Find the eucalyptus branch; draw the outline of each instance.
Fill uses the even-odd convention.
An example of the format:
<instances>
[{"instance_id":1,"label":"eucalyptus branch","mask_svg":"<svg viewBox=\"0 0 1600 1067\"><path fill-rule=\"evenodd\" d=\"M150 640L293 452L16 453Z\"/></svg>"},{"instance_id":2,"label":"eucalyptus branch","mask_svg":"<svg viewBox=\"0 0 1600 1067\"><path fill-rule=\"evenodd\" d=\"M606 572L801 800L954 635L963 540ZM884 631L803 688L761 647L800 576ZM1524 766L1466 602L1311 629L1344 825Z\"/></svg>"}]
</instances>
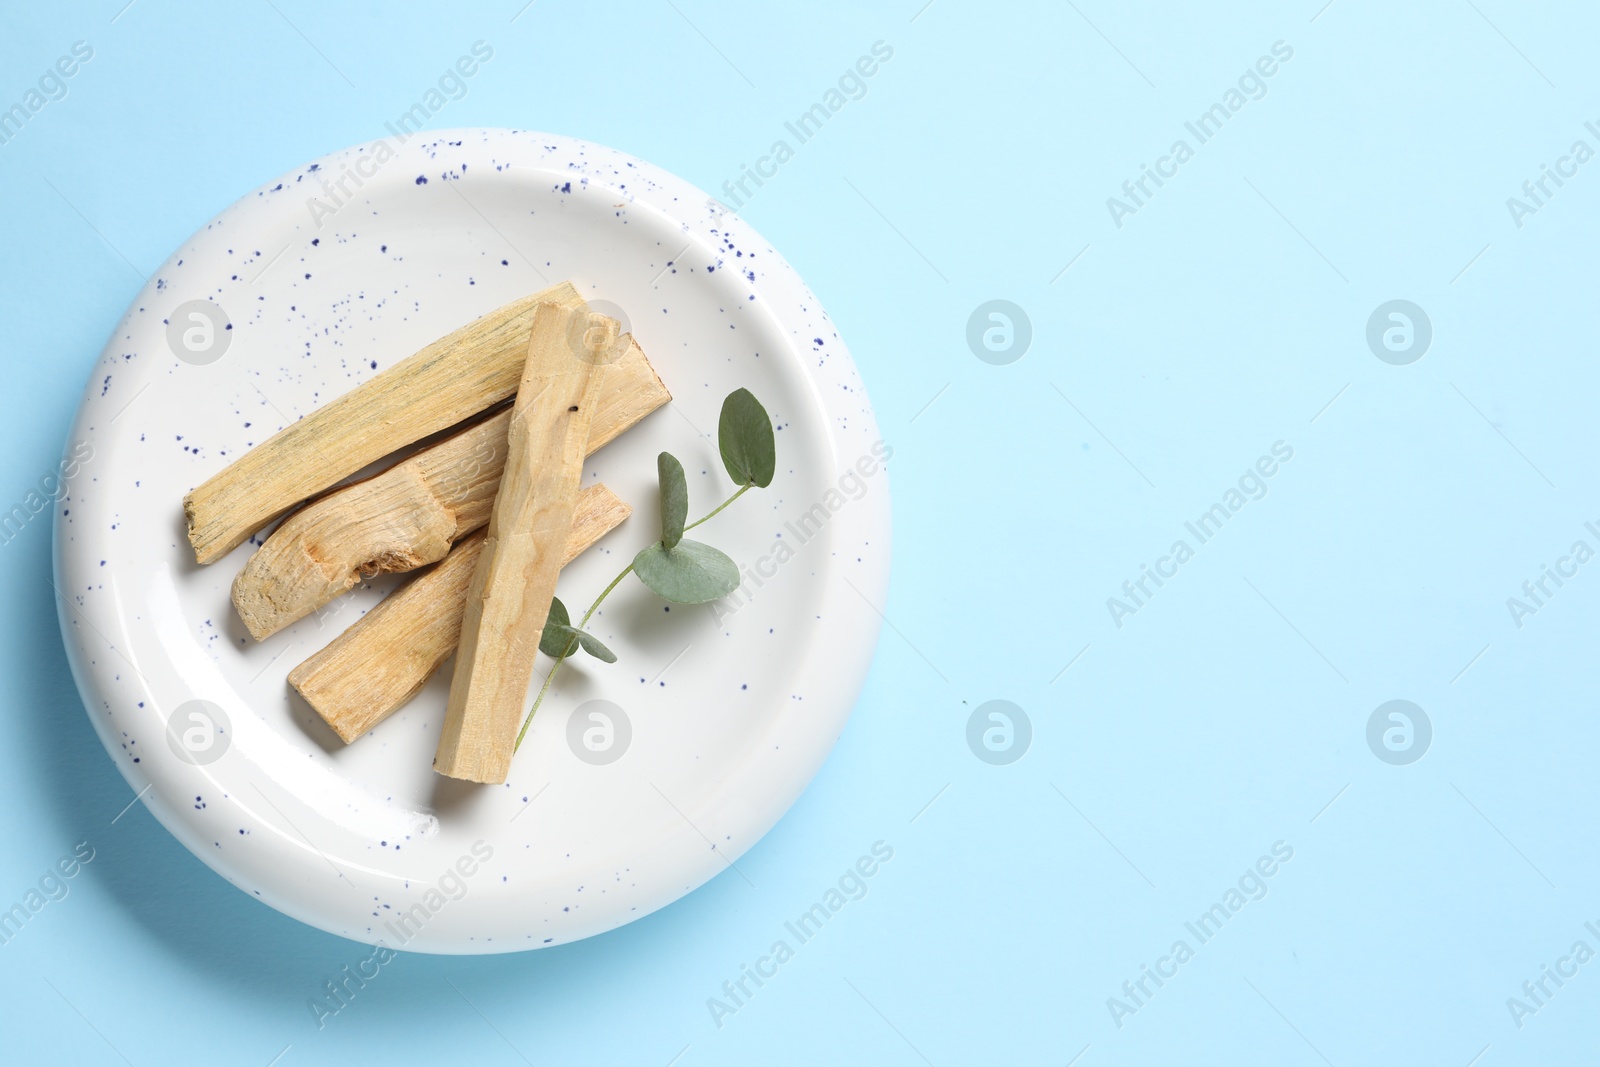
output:
<instances>
[{"instance_id":1,"label":"eucalyptus branch","mask_svg":"<svg viewBox=\"0 0 1600 1067\"><path fill-rule=\"evenodd\" d=\"M717 440L725 468L739 488L709 513L686 525L687 483L681 463L668 452L658 456L663 538L645 548L601 592L574 627L560 598L553 599L539 647L555 660L527 714L515 744L519 748L562 663L580 648L608 663L617 658L600 640L584 630L602 603L631 572L662 598L681 604L707 603L727 595L739 586L739 572L732 559L711 546L682 538L684 533L714 518L751 488L769 486L775 473L775 441L770 416L749 391L741 388L724 399Z\"/></svg>"}]
</instances>

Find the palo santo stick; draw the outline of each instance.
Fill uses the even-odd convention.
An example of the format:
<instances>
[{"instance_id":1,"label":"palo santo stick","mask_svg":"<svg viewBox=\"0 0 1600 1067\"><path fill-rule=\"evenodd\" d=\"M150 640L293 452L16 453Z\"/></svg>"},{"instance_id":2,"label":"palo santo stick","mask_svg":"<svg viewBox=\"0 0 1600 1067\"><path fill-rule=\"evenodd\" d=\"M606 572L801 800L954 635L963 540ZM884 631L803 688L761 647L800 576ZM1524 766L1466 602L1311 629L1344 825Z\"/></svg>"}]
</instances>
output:
<instances>
[{"instance_id":1,"label":"palo santo stick","mask_svg":"<svg viewBox=\"0 0 1600 1067\"><path fill-rule=\"evenodd\" d=\"M446 557L452 543L488 523L505 462L507 428L513 415L510 409L463 431L372 478L336 490L287 517L246 564L233 583L233 604L255 640L262 640L342 595L367 575L411 570ZM625 355L610 368L608 382L595 407L587 446L591 454L671 399L637 344L631 343Z\"/></svg>"},{"instance_id":2,"label":"palo santo stick","mask_svg":"<svg viewBox=\"0 0 1600 1067\"><path fill-rule=\"evenodd\" d=\"M504 306L452 332L274 434L186 495L184 504L188 535L199 563L210 564L294 506L384 456L472 416L513 395L519 382L534 308L548 301L582 309L584 303L572 284L565 282Z\"/></svg>"},{"instance_id":3,"label":"palo santo stick","mask_svg":"<svg viewBox=\"0 0 1600 1067\"><path fill-rule=\"evenodd\" d=\"M597 398L611 370L575 356L567 332L577 317L570 308L544 303L535 312L526 361L509 428L506 463L484 545L470 584L450 694L434 767L441 775L495 785L506 780L537 650L556 585L561 551L570 525Z\"/></svg>"},{"instance_id":4,"label":"palo santo stick","mask_svg":"<svg viewBox=\"0 0 1600 1067\"><path fill-rule=\"evenodd\" d=\"M295 668L287 679L347 745L411 700L443 662L457 650L469 587L487 535L478 532L458 542L443 561L392 593L327 646ZM601 484L581 490L562 562L564 567L627 517L632 509Z\"/></svg>"}]
</instances>

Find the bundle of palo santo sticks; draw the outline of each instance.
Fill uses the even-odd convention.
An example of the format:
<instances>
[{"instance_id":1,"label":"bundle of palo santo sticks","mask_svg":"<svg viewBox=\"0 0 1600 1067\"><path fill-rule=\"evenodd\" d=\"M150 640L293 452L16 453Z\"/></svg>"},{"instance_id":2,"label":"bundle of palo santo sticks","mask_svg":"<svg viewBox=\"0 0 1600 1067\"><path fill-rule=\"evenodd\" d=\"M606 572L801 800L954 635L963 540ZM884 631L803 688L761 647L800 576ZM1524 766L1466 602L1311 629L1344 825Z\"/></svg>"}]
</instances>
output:
<instances>
[{"instance_id":1,"label":"bundle of palo santo sticks","mask_svg":"<svg viewBox=\"0 0 1600 1067\"><path fill-rule=\"evenodd\" d=\"M200 564L214 562L285 514L234 580L231 599L253 637L262 641L376 575L426 568L289 674L289 681L346 744L352 742L409 701L453 652L457 659L434 768L447 776L485 783L504 783L559 569L621 523L632 510L601 483L579 490L583 459L672 399L641 350L616 321L592 312L569 282L513 302L449 334L273 435L191 492L183 499L189 538ZM454 426L457 432L364 480L338 484L367 466Z\"/></svg>"}]
</instances>

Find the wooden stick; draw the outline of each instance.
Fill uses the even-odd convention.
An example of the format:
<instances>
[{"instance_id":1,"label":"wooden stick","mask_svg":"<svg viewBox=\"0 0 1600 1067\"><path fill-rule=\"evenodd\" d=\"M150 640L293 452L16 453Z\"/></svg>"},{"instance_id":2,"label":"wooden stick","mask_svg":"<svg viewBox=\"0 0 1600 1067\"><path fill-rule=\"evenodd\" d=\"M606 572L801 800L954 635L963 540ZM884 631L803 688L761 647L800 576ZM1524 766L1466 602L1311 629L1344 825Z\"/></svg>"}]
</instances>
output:
<instances>
[{"instance_id":1,"label":"wooden stick","mask_svg":"<svg viewBox=\"0 0 1600 1067\"><path fill-rule=\"evenodd\" d=\"M534 309L546 301L578 308L585 306L574 286L565 282L504 306L427 345L418 352L274 434L189 493L183 502L189 537L199 563L212 563L283 513L349 475L407 445L460 422L511 396L518 386Z\"/></svg>"},{"instance_id":2,"label":"wooden stick","mask_svg":"<svg viewBox=\"0 0 1600 1067\"><path fill-rule=\"evenodd\" d=\"M443 662L457 649L470 584L487 535L479 532L456 543L444 560L393 592L326 647L296 667L287 679L347 745L352 742L411 700ZM632 509L601 484L582 489L562 562L564 567L627 517Z\"/></svg>"},{"instance_id":3,"label":"wooden stick","mask_svg":"<svg viewBox=\"0 0 1600 1067\"><path fill-rule=\"evenodd\" d=\"M244 566L232 585L233 604L255 640L262 640L342 595L362 579L380 573L408 571L444 558L452 543L488 523L505 462L507 428L513 415L510 409L463 431L372 478L336 490L288 516ZM637 344L631 344L625 356L612 367L608 386L598 399L587 444L591 454L671 399Z\"/></svg>"},{"instance_id":4,"label":"wooden stick","mask_svg":"<svg viewBox=\"0 0 1600 1067\"><path fill-rule=\"evenodd\" d=\"M572 518L596 402L612 368L576 357L567 337L575 312L558 304L541 304L535 312L526 361L508 432L507 460L483 548L469 590L450 694L434 767L441 775L495 785L506 781L538 646L555 588L561 553Z\"/></svg>"}]
</instances>

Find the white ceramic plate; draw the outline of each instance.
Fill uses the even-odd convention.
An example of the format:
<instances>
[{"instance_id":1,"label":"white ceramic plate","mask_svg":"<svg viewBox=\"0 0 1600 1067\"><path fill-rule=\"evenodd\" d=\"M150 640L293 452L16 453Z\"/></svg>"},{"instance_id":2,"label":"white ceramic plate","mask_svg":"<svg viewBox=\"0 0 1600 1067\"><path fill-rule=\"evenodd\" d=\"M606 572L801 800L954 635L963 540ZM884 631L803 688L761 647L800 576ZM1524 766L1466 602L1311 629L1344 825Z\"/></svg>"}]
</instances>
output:
<instances>
[{"instance_id":1,"label":"white ceramic plate","mask_svg":"<svg viewBox=\"0 0 1600 1067\"><path fill-rule=\"evenodd\" d=\"M95 367L67 447L70 466L56 516L56 574L65 642L90 718L120 771L171 833L237 887L295 918L357 941L449 954L512 951L581 939L649 914L731 867L797 799L841 732L870 665L888 579L889 513L885 450L854 364L826 314L790 267L755 232L685 182L617 151L543 133L470 129L375 142L326 157L251 191L184 243L133 302ZM670 608L631 579L607 603L595 626L621 662L585 661L563 672L502 788L442 779L431 771L451 664L406 708L346 748L286 683L287 672L377 602L396 579L384 579L257 645L232 611L228 587L254 544L207 568L196 565L183 532L182 495L273 432L474 317L561 278L620 309L676 399L588 461L584 481L602 480L638 509L630 520L562 573L559 596L583 606L658 530L654 455L671 449L689 470L692 518L730 491L713 439L722 397L743 385L763 400L778 427L778 478L697 531L747 569L747 590L715 606ZM183 304L211 300L227 317L213 338Z\"/></svg>"}]
</instances>

